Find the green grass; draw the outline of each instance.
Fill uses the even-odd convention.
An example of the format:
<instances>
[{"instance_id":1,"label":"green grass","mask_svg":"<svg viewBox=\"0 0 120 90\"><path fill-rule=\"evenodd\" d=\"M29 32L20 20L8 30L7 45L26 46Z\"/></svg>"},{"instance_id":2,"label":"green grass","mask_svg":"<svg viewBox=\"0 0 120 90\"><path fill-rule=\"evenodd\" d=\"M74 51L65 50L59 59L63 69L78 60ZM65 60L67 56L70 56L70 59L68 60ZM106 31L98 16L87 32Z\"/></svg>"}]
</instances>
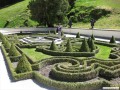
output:
<instances>
[{"instance_id":1,"label":"green grass","mask_svg":"<svg viewBox=\"0 0 120 90\"><path fill-rule=\"evenodd\" d=\"M102 28L107 29L105 28L116 29L120 29L120 0L77 0L75 4L74 8L77 8L81 6L89 7L91 6L95 8L98 8L108 10L112 12L112 13L106 16L99 19L95 24L95 28ZM84 23L80 22L82 23L74 23L73 26L74 27L86 28L90 28L90 26L91 28L90 23ZM89 10L85 11L87 12L91 11Z\"/></svg>"},{"instance_id":2,"label":"green grass","mask_svg":"<svg viewBox=\"0 0 120 90\"><path fill-rule=\"evenodd\" d=\"M96 54L95 57L100 59L104 59L104 60L109 58L110 53L111 49L110 47L100 45L96 45L99 47L99 53Z\"/></svg>"},{"instance_id":3,"label":"green grass","mask_svg":"<svg viewBox=\"0 0 120 90\"><path fill-rule=\"evenodd\" d=\"M26 48L22 48L22 51L26 54L31 58L36 61L42 60L43 59L53 57L48 55L47 55L40 52L37 52L36 53L35 48L30 49Z\"/></svg>"},{"instance_id":4,"label":"green grass","mask_svg":"<svg viewBox=\"0 0 120 90\"><path fill-rule=\"evenodd\" d=\"M30 49L26 48L22 48L22 51L26 54L31 58L36 61L42 60L43 59L53 57L48 55L47 55L40 52L36 52L35 49L35 48ZM110 47L100 45L96 45L98 46L100 50L99 49L99 53L96 54L95 57L100 59L104 59L104 60L109 58L110 53L111 49ZM84 57L78 57L78 58L82 59L80 58L86 58Z\"/></svg>"},{"instance_id":5,"label":"green grass","mask_svg":"<svg viewBox=\"0 0 120 90\"><path fill-rule=\"evenodd\" d=\"M28 24L29 22L29 26L33 26L36 25L36 22L31 20L30 18L30 14L27 8L28 5L30 0L25 0L23 1L22 1L7 7L2 9L0 9L0 27L4 27L5 24L7 20L10 21L10 25L9 23L8 27L17 27L24 26L24 24L23 24L25 20L29 19L27 20L29 20Z\"/></svg>"},{"instance_id":6,"label":"green grass","mask_svg":"<svg viewBox=\"0 0 120 90\"><path fill-rule=\"evenodd\" d=\"M96 8L100 8L110 10L112 13L109 15L105 17L100 18L95 24L95 28L102 28L107 29L105 28L116 29L120 29L120 0L76 0L76 2L74 8L77 8L81 6L89 7L92 6ZM25 0L23 1L22 1L4 8L0 9L0 28L3 28L7 20L11 22L10 23L7 27L14 27L16 28L21 27L25 27L24 22L26 20L28 20L28 25L29 27L33 27L37 25L38 24L37 22L30 19L31 14L30 13L27 7L29 3L30 0ZM90 23L88 22L89 23L77 22L79 23L75 23L74 22L73 27L86 28L90 28ZM89 12L89 10L85 11L83 12ZM80 11L82 10L77 10Z\"/></svg>"},{"instance_id":7,"label":"green grass","mask_svg":"<svg viewBox=\"0 0 120 90\"><path fill-rule=\"evenodd\" d=\"M103 7L106 8L104 7L109 8L115 8L120 9L120 0L77 0L75 6L98 6L96 7L100 6L98 7Z\"/></svg>"}]
</instances>

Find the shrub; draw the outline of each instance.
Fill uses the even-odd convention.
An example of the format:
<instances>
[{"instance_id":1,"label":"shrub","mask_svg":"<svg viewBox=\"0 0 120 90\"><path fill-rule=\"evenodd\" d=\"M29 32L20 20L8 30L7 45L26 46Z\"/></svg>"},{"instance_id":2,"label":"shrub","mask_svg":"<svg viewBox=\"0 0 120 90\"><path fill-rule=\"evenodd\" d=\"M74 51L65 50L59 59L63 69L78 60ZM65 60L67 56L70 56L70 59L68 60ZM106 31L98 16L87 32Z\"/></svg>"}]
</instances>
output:
<instances>
[{"instance_id":1,"label":"shrub","mask_svg":"<svg viewBox=\"0 0 120 90\"><path fill-rule=\"evenodd\" d=\"M93 39L91 39L90 46L89 46L91 50L92 51L96 49Z\"/></svg>"},{"instance_id":2,"label":"shrub","mask_svg":"<svg viewBox=\"0 0 120 90\"><path fill-rule=\"evenodd\" d=\"M8 49L10 49L11 44L10 44L8 40L5 40L5 42L4 47Z\"/></svg>"},{"instance_id":3,"label":"shrub","mask_svg":"<svg viewBox=\"0 0 120 90\"><path fill-rule=\"evenodd\" d=\"M2 40L3 35L4 34L0 33L0 39Z\"/></svg>"},{"instance_id":4,"label":"shrub","mask_svg":"<svg viewBox=\"0 0 120 90\"><path fill-rule=\"evenodd\" d=\"M31 65L28 61L25 55L23 53L22 56L19 61L16 69L16 72L19 73L29 72L32 71Z\"/></svg>"},{"instance_id":5,"label":"shrub","mask_svg":"<svg viewBox=\"0 0 120 90\"><path fill-rule=\"evenodd\" d=\"M85 38L82 43L81 47L79 51L82 52L90 52L90 50L87 42Z\"/></svg>"},{"instance_id":6,"label":"shrub","mask_svg":"<svg viewBox=\"0 0 120 90\"><path fill-rule=\"evenodd\" d=\"M9 52L9 54L7 55L12 56L20 56L21 55L17 49L16 48L14 44L12 42Z\"/></svg>"},{"instance_id":7,"label":"shrub","mask_svg":"<svg viewBox=\"0 0 120 90\"><path fill-rule=\"evenodd\" d=\"M87 42L89 46L90 48L91 46L91 38L89 38Z\"/></svg>"},{"instance_id":8,"label":"shrub","mask_svg":"<svg viewBox=\"0 0 120 90\"><path fill-rule=\"evenodd\" d=\"M66 52L54 51L42 48L38 47L37 46L36 51L41 52L45 54L51 55L54 56L68 56L81 57L90 57L95 55L95 53L93 52Z\"/></svg>"},{"instance_id":9,"label":"shrub","mask_svg":"<svg viewBox=\"0 0 120 90\"><path fill-rule=\"evenodd\" d=\"M52 41L50 48L50 50L52 50L56 51L57 49L57 47L54 41Z\"/></svg>"},{"instance_id":10,"label":"shrub","mask_svg":"<svg viewBox=\"0 0 120 90\"><path fill-rule=\"evenodd\" d=\"M61 36L64 36L64 32L62 30L61 32Z\"/></svg>"},{"instance_id":11,"label":"shrub","mask_svg":"<svg viewBox=\"0 0 120 90\"><path fill-rule=\"evenodd\" d=\"M48 33L49 34L51 34L50 29Z\"/></svg>"},{"instance_id":12,"label":"shrub","mask_svg":"<svg viewBox=\"0 0 120 90\"><path fill-rule=\"evenodd\" d=\"M114 43L105 42L95 41L95 44L97 44L110 47L116 47L118 45Z\"/></svg>"},{"instance_id":13,"label":"shrub","mask_svg":"<svg viewBox=\"0 0 120 90\"><path fill-rule=\"evenodd\" d=\"M91 35L91 39L95 40L95 38L93 34Z\"/></svg>"},{"instance_id":14,"label":"shrub","mask_svg":"<svg viewBox=\"0 0 120 90\"><path fill-rule=\"evenodd\" d=\"M113 35L110 41L110 43L116 43L115 37Z\"/></svg>"},{"instance_id":15,"label":"shrub","mask_svg":"<svg viewBox=\"0 0 120 90\"><path fill-rule=\"evenodd\" d=\"M72 52L73 51L71 43L69 39L68 39L66 47L67 45L67 47L65 51L68 52Z\"/></svg>"},{"instance_id":16,"label":"shrub","mask_svg":"<svg viewBox=\"0 0 120 90\"><path fill-rule=\"evenodd\" d=\"M79 31L76 35L76 38L80 38L80 34Z\"/></svg>"},{"instance_id":17,"label":"shrub","mask_svg":"<svg viewBox=\"0 0 120 90\"><path fill-rule=\"evenodd\" d=\"M54 34L56 34L56 30L54 30Z\"/></svg>"},{"instance_id":18,"label":"shrub","mask_svg":"<svg viewBox=\"0 0 120 90\"><path fill-rule=\"evenodd\" d=\"M3 35L1 39L2 39L2 43L5 44L6 40L6 37Z\"/></svg>"}]
</instances>

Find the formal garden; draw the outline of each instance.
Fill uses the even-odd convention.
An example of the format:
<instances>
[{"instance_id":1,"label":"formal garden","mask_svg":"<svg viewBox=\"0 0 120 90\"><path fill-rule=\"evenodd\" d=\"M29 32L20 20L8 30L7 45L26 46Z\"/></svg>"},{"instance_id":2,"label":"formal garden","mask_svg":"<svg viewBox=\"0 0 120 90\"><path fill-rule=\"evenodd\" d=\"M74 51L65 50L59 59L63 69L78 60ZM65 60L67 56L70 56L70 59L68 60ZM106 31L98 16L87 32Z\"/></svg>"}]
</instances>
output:
<instances>
[{"instance_id":1,"label":"formal garden","mask_svg":"<svg viewBox=\"0 0 120 90\"><path fill-rule=\"evenodd\" d=\"M64 33L65 32L61 32L61 38L55 33L57 32L53 30L53 31L34 33L26 33L22 32L10 35L4 35L0 32L0 40L2 43L1 48L11 76L13 81L18 81L28 79L34 79L38 82L43 84L47 86L53 87L57 89L64 90L97 90L102 88L103 87L109 87L116 86L120 87L119 76L120 78L120 44L116 43L115 38L114 36L111 36L110 42L108 42L96 40L93 34L88 38L81 38L81 37L80 33L76 33L76 37L66 37Z\"/></svg>"}]
</instances>

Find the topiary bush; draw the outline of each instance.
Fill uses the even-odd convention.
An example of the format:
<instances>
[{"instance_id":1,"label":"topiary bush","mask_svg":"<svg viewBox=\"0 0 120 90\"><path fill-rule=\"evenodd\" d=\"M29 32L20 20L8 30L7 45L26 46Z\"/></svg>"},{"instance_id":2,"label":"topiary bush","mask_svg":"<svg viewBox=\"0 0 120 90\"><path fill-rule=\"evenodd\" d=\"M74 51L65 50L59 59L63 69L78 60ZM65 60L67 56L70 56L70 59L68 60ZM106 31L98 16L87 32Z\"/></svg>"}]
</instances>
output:
<instances>
[{"instance_id":1,"label":"topiary bush","mask_svg":"<svg viewBox=\"0 0 120 90\"><path fill-rule=\"evenodd\" d=\"M56 35L56 30L54 30L54 34Z\"/></svg>"},{"instance_id":2,"label":"topiary bush","mask_svg":"<svg viewBox=\"0 0 120 90\"><path fill-rule=\"evenodd\" d=\"M57 49L57 47L54 41L52 41L50 48L50 50L52 50L56 51Z\"/></svg>"},{"instance_id":3,"label":"topiary bush","mask_svg":"<svg viewBox=\"0 0 120 90\"><path fill-rule=\"evenodd\" d=\"M4 34L0 33L0 40L2 40L3 35Z\"/></svg>"},{"instance_id":4,"label":"topiary bush","mask_svg":"<svg viewBox=\"0 0 120 90\"><path fill-rule=\"evenodd\" d=\"M7 52L8 52L11 46L11 45L8 40L5 40L5 42L4 46Z\"/></svg>"},{"instance_id":5,"label":"topiary bush","mask_svg":"<svg viewBox=\"0 0 120 90\"><path fill-rule=\"evenodd\" d=\"M62 30L61 32L61 36L64 36L64 32Z\"/></svg>"},{"instance_id":6,"label":"topiary bush","mask_svg":"<svg viewBox=\"0 0 120 90\"><path fill-rule=\"evenodd\" d=\"M91 46L91 39L90 37L87 41L87 42L90 48Z\"/></svg>"},{"instance_id":7,"label":"topiary bush","mask_svg":"<svg viewBox=\"0 0 120 90\"><path fill-rule=\"evenodd\" d=\"M76 35L76 38L80 38L80 34L79 31Z\"/></svg>"},{"instance_id":8,"label":"topiary bush","mask_svg":"<svg viewBox=\"0 0 120 90\"><path fill-rule=\"evenodd\" d=\"M116 43L115 37L113 35L111 39L110 38L110 43Z\"/></svg>"},{"instance_id":9,"label":"topiary bush","mask_svg":"<svg viewBox=\"0 0 120 90\"><path fill-rule=\"evenodd\" d=\"M48 33L49 34L51 34L50 29Z\"/></svg>"},{"instance_id":10,"label":"topiary bush","mask_svg":"<svg viewBox=\"0 0 120 90\"><path fill-rule=\"evenodd\" d=\"M69 39L68 40L66 45L67 47L65 51L66 52L72 52L73 51L71 43Z\"/></svg>"},{"instance_id":11,"label":"topiary bush","mask_svg":"<svg viewBox=\"0 0 120 90\"><path fill-rule=\"evenodd\" d=\"M81 47L79 51L82 52L90 52L90 50L87 42L85 38L82 43Z\"/></svg>"},{"instance_id":12,"label":"topiary bush","mask_svg":"<svg viewBox=\"0 0 120 90\"><path fill-rule=\"evenodd\" d=\"M20 56L21 55L17 49L16 48L14 44L15 43L12 43L10 48L8 56Z\"/></svg>"},{"instance_id":13,"label":"topiary bush","mask_svg":"<svg viewBox=\"0 0 120 90\"><path fill-rule=\"evenodd\" d=\"M91 39L95 40L95 38L93 34L91 35Z\"/></svg>"},{"instance_id":14,"label":"topiary bush","mask_svg":"<svg viewBox=\"0 0 120 90\"><path fill-rule=\"evenodd\" d=\"M91 52L96 49L93 39L89 38L88 40L88 44Z\"/></svg>"},{"instance_id":15,"label":"topiary bush","mask_svg":"<svg viewBox=\"0 0 120 90\"><path fill-rule=\"evenodd\" d=\"M19 61L17 66L16 71L18 73L23 73L32 71L32 69L31 65L28 61L25 55L23 53L22 56Z\"/></svg>"},{"instance_id":16,"label":"topiary bush","mask_svg":"<svg viewBox=\"0 0 120 90\"><path fill-rule=\"evenodd\" d=\"M6 40L6 37L4 35L1 37L2 43L3 44L5 44Z\"/></svg>"}]
</instances>

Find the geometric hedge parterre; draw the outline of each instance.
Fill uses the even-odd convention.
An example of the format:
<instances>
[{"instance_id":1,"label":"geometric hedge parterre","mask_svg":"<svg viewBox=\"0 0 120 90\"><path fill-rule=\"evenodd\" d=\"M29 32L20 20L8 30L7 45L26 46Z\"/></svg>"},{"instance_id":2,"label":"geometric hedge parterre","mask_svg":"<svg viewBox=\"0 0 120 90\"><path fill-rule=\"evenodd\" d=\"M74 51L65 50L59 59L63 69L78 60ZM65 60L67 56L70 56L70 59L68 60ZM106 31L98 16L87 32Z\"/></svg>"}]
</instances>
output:
<instances>
[{"instance_id":1,"label":"geometric hedge parterre","mask_svg":"<svg viewBox=\"0 0 120 90\"><path fill-rule=\"evenodd\" d=\"M58 51L54 51L49 49L50 48L50 44L35 44L37 43L31 44L25 44L21 42L17 42L16 47L17 51L21 54L25 53L19 48L36 48L36 51L46 53L44 54L49 54L56 57L54 57L50 58L41 60L41 61L34 62L34 60L29 57L29 56L25 54L26 58L27 58L32 69L32 71L26 72L22 73L18 73L15 71L16 67L12 65L15 63L13 62L18 62L20 57L15 60L16 61L11 60L12 57L8 55L8 51L4 48L4 44L1 46L3 54L4 54L5 58L6 61L12 76L15 81L20 80L32 78L37 79L35 80L48 86L49 86L53 87L57 89L64 90L96 90L100 89L104 86L120 86L120 83L116 84L112 83L112 79L115 79L120 77L120 46L119 44L109 43L98 41L94 41L95 44L110 46L112 49L109 58L111 59L105 60L99 59L94 57L95 54L99 52L99 48L96 46L95 45L96 49L95 50L88 52L81 52L79 51L80 47L81 44L82 46L83 39L77 38L69 38L72 44L72 52L66 52L66 46L67 39L63 37L64 41L66 41L66 42L63 42L62 45L58 46L57 45ZM84 56L88 58L86 58L82 59L76 57ZM4 38L2 36L2 34L0 37ZM9 40L10 42L10 38L8 38Z\"/></svg>"}]
</instances>

